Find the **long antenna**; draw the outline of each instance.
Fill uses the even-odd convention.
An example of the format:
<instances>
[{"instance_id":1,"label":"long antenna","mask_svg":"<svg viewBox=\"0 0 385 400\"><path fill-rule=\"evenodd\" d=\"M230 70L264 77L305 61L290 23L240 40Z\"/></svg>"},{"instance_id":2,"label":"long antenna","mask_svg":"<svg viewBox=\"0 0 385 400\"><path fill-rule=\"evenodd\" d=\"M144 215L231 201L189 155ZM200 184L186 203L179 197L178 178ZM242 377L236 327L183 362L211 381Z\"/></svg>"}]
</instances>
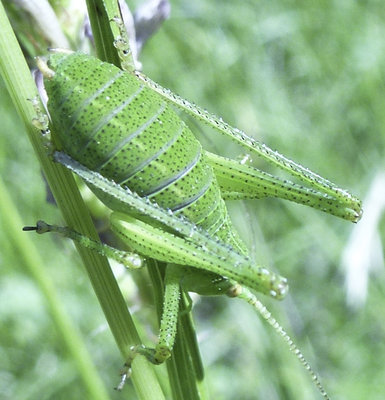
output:
<instances>
[{"instance_id":1,"label":"long antenna","mask_svg":"<svg viewBox=\"0 0 385 400\"><path fill-rule=\"evenodd\" d=\"M309 373L313 382L325 400L330 400L329 396L323 387L318 377L302 353L293 341L289 335L272 315L271 313L262 303L257 297L246 288L236 284L230 295L232 297L237 297L245 300L257 310L262 317L284 340L288 346L290 351L295 355L298 360Z\"/></svg>"}]
</instances>

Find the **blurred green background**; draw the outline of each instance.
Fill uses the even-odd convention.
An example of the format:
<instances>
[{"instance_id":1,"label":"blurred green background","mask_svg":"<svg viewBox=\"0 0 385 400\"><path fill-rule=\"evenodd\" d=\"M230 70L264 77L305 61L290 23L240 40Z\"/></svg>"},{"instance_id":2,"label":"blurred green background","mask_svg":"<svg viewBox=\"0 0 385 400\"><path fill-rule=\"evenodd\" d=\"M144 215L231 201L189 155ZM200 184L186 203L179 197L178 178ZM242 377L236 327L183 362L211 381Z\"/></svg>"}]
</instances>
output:
<instances>
[{"instance_id":1,"label":"blurred green background","mask_svg":"<svg viewBox=\"0 0 385 400\"><path fill-rule=\"evenodd\" d=\"M156 81L222 117L228 122L331 180L365 200L363 220L355 225L305 207L273 199L229 204L235 223L253 251L256 261L277 271L289 279L291 293L281 304L268 298L261 299L288 331L317 372L330 396L337 399L383 399L385 370L385 284L383 263L385 188L384 168L385 112L384 78L385 73L385 12L382 1L247 1L173 0L170 17L145 47L141 56L144 72ZM277 336L246 303L225 298L201 298L196 301L194 313L211 399L299 399L320 398L307 374ZM0 322L0 399L78 399L87 395L72 361L64 348L37 284L31 277L0 214ZM59 238L29 234L63 305L81 334L111 398L136 398L129 384L122 395L112 391L122 361L71 242ZM45 184L23 127L1 82L0 167L2 177L24 224L29 225L40 219L55 223L63 221L54 205L47 203ZM119 279L131 310L143 324L145 333L151 338L155 333L150 322L156 313L149 305L145 308L128 274L118 269ZM208 147L224 154L238 155L243 153L214 132L186 119ZM19 33L31 41L30 28L17 21L17 8L5 1ZM60 12L68 18L68 10L59 7Z\"/></svg>"}]
</instances>

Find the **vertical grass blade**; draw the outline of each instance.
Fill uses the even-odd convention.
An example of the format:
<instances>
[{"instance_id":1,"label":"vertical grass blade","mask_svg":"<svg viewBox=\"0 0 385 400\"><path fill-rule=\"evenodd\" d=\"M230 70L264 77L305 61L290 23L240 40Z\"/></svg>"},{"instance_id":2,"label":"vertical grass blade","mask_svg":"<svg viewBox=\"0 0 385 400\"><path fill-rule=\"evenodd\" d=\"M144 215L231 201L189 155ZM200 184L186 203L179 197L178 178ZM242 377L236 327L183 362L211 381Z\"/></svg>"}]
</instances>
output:
<instances>
[{"instance_id":1,"label":"vertical grass blade","mask_svg":"<svg viewBox=\"0 0 385 400\"><path fill-rule=\"evenodd\" d=\"M2 217L3 226L6 230L10 240L16 247L17 252L20 254L25 266L37 285L40 291L46 299L46 303L61 338L77 368L84 385L86 387L91 399L96 400L107 400L110 398L104 385L96 369L88 352L85 344L63 308L58 298L52 282L46 274L41 257L33 243L30 236L22 232L21 227L23 223L15 206L1 177L0 178L0 213Z\"/></svg>"}]
</instances>

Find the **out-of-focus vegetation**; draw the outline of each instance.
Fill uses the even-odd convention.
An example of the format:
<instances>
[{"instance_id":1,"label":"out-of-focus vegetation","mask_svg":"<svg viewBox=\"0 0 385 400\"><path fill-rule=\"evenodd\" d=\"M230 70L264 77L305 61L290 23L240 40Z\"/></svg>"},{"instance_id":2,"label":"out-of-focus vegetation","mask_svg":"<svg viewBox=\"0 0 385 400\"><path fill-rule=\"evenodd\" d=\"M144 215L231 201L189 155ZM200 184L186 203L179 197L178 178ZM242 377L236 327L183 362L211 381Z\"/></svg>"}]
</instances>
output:
<instances>
[{"instance_id":1,"label":"out-of-focus vegetation","mask_svg":"<svg viewBox=\"0 0 385 400\"><path fill-rule=\"evenodd\" d=\"M383 257L384 217L382 212L385 183L374 185L384 171L385 106L385 12L381 1L291 1L174 1L170 18L144 48L141 58L144 72L156 81L224 118L228 122L365 199L363 219L357 226L305 207L271 199L228 204L239 229L254 251L257 262L273 268L288 278L291 286L290 296L281 303L266 298L262 299L287 329L319 375L332 399L381 399L385 397L384 378L385 342L384 313L385 307ZM222 399L300 399L319 398L309 377L273 331L263 323L248 305L236 300L202 298L197 301L194 312L211 398ZM25 265L0 216L0 266L0 397L7 399L63 399L84 397L85 390L53 324L42 295L26 270ZM112 391L122 361L71 242L56 237L32 235L31 239L40 252L47 274L54 282L58 295L83 337L111 398L131 398L132 388L128 386L122 396ZM1 85L0 165L1 175L24 224L29 225L40 219L60 224L61 218L54 205L47 203L45 185L30 145L6 92ZM120 277L128 303L146 328L156 311L143 308L140 297L126 273ZM223 153L235 155L240 151L213 132L188 120L196 131L205 131L207 146ZM17 25L24 38L32 31L22 25Z\"/></svg>"}]
</instances>

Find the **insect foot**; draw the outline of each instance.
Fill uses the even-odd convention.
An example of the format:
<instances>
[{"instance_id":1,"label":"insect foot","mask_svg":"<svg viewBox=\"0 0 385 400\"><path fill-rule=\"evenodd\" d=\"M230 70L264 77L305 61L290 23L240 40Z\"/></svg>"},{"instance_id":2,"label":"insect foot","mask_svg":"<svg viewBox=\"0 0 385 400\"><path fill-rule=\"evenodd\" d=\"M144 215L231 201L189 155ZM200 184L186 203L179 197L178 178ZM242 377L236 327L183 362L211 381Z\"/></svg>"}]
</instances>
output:
<instances>
[{"instance_id":1,"label":"insect foot","mask_svg":"<svg viewBox=\"0 0 385 400\"><path fill-rule=\"evenodd\" d=\"M121 63L122 70L131 71L141 67L141 65L136 56L137 51L133 52L131 46L134 46L135 49L136 43L134 39L130 45L130 40L126 30L124 22L119 17L115 16L110 20L116 24L119 30L119 35L115 37L115 39L113 43L118 52Z\"/></svg>"},{"instance_id":2,"label":"insect foot","mask_svg":"<svg viewBox=\"0 0 385 400\"><path fill-rule=\"evenodd\" d=\"M37 221L36 225L34 226L27 226L23 227L22 231L36 231L36 233L41 234L51 231L51 228L52 226L48 224L43 221Z\"/></svg>"},{"instance_id":3,"label":"insect foot","mask_svg":"<svg viewBox=\"0 0 385 400\"><path fill-rule=\"evenodd\" d=\"M129 355L124 365L124 367L121 373L121 380L116 388L117 392L122 390L125 384L131 375L132 369L131 367L134 360L137 355L143 355L147 360L153 364L157 365L161 364L167 360L171 355L171 350L167 346L161 345L156 346L156 348L149 348L142 345L138 345L130 347Z\"/></svg>"},{"instance_id":4,"label":"insect foot","mask_svg":"<svg viewBox=\"0 0 385 400\"><path fill-rule=\"evenodd\" d=\"M49 156L52 156L54 149L51 138L51 133L49 127L49 120L47 115L42 109L38 97L34 97L33 99L27 99L31 102L37 117L32 118L32 123L37 129L41 131L41 139L44 146Z\"/></svg>"}]
</instances>

